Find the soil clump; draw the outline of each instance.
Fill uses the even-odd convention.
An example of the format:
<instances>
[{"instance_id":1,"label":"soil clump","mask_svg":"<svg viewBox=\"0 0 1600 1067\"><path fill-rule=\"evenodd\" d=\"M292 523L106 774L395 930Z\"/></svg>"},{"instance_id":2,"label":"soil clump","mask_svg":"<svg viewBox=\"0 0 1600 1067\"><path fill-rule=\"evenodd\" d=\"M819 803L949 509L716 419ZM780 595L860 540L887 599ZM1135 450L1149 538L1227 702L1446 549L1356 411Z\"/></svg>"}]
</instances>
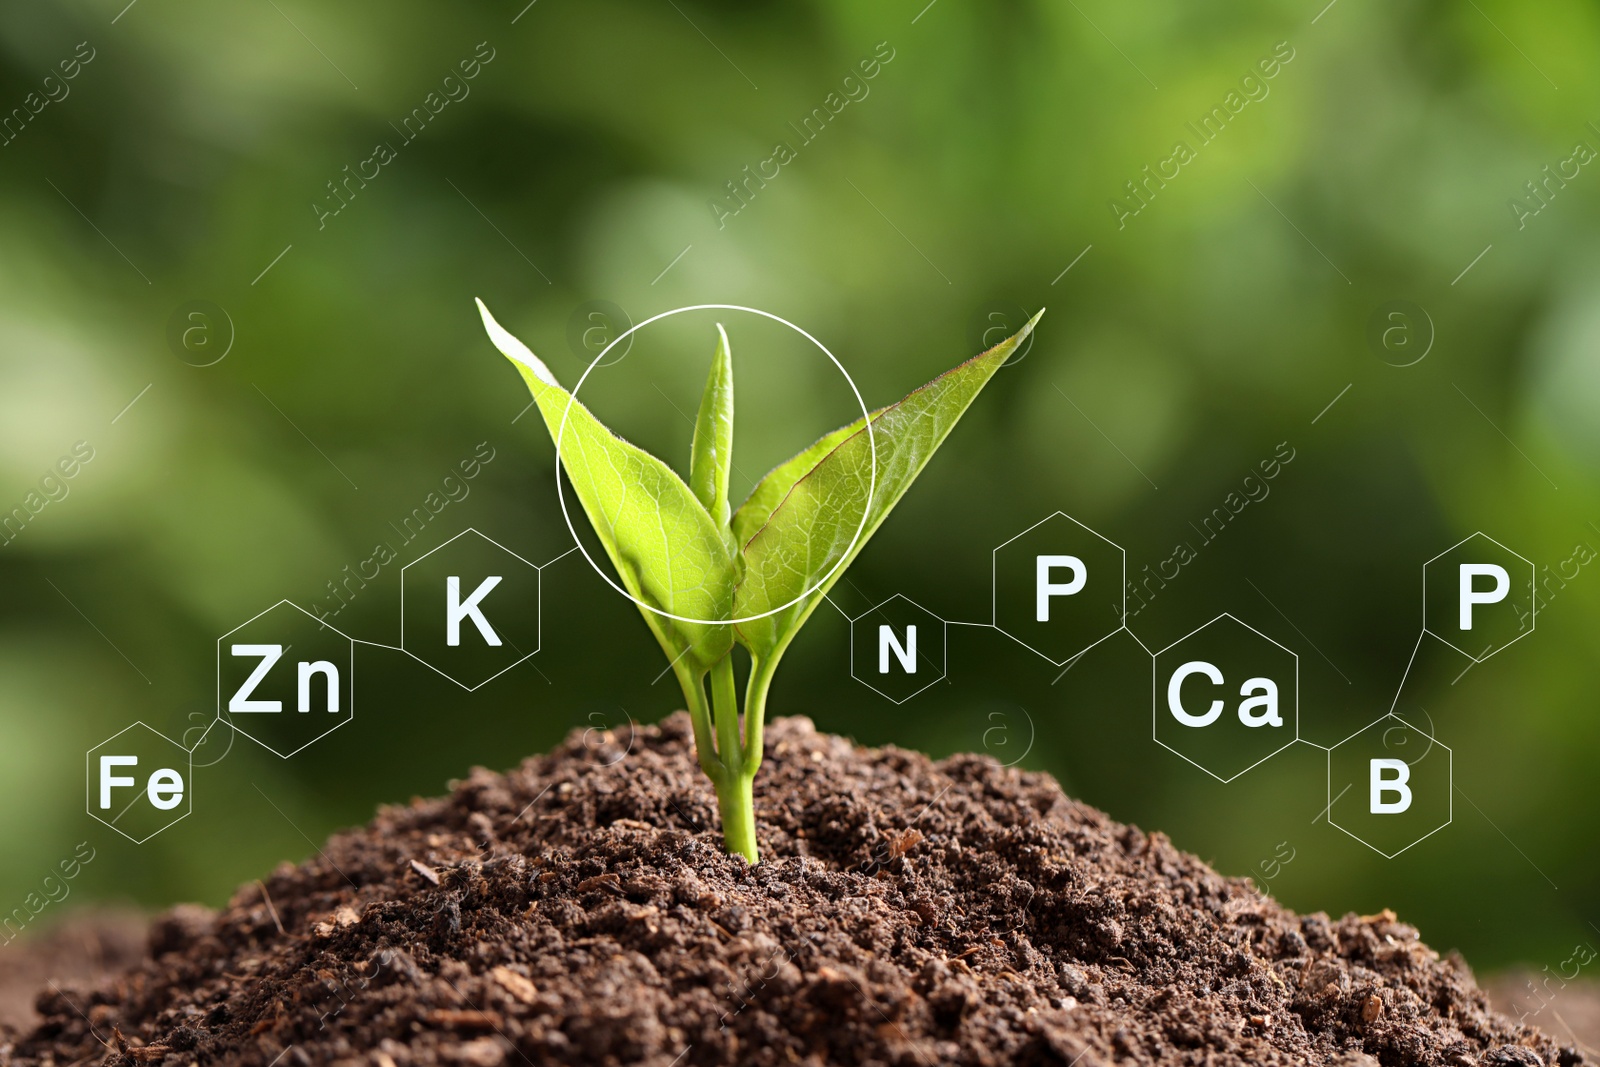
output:
<instances>
[{"instance_id":1,"label":"soil clump","mask_svg":"<svg viewBox=\"0 0 1600 1067\"><path fill-rule=\"evenodd\" d=\"M48 986L35 1002L42 1021L28 1033L8 1032L0 1064L467 1065L1016 1065L1203 1064L1568 1065L1586 1062L1579 1051L1493 1010L1462 959L1435 953L1396 915L1294 915L1242 879L1225 878L1157 833L1147 834L1064 795L1053 779L966 754L935 762L908 750L862 748L793 717L772 722L755 799L763 862L753 868L722 850L713 791L695 764L689 718L681 712L658 725L594 737L576 731L562 746L503 775L477 768L447 796L381 809L370 825L336 835L310 859L243 887L221 911L181 905L152 924L147 958L88 987Z\"/></svg>"}]
</instances>

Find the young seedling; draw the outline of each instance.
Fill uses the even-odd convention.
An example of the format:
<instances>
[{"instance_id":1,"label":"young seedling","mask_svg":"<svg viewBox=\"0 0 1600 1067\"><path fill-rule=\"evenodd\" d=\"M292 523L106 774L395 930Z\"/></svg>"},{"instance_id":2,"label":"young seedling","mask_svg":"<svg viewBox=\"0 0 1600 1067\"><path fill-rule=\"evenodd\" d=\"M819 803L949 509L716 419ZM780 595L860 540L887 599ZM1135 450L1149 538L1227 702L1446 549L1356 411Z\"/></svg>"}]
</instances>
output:
<instances>
[{"instance_id":1,"label":"young seedling","mask_svg":"<svg viewBox=\"0 0 1600 1067\"><path fill-rule=\"evenodd\" d=\"M516 365L536 401L573 488L621 580L670 661L691 715L699 764L717 791L726 847L754 864L758 861L752 784L761 761L767 695L778 663L802 625L894 507L976 396L1033 328L1042 310L1015 335L870 416L833 431L767 474L736 510L728 500L734 408L731 350L722 326L694 428L687 482L659 459L616 436L560 386L549 368L477 303L493 345ZM733 654L736 644L750 657L741 710Z\"/></svg>"}]
</instances>

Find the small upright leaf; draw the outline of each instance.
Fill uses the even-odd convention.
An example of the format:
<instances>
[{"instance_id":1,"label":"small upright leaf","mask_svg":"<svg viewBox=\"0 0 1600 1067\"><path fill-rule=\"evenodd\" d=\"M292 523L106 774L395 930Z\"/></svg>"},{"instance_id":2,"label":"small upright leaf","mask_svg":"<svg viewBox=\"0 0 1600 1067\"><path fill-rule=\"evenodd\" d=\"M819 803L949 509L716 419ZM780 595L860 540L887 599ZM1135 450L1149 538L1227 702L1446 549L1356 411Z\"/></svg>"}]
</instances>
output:
<instances>
[{"instance_id":1,"label":"small upright leaf","mask_svg":"<svg viewBox=\"0 0 1600 1067\"><path fill-rule=\"evenodd\" d=\"M740 638L759 660L779 655L815 607L895 506L976 396L1032 330L1038 314L1018 334L952 370L872 416L870 440L863 419L823 439L789 463L801 464L835 438L840 438L789 490L743 547L744 572L735 593L734 607ZM876 484L872 485L873 443L876 447Z\"/></svg>"},{"instance_id":2,"label":"small upright leaf","mask_svg":"<svg viewBox=\"0 0 1600 1067\"><path fill-rule=\"evenodd\" d=\"M546 365L495 321L480 300L478 306L486 329L496 347L517 366L539 408L553 441L560 437L559 459L626 589L640 601L673 614L700 620L730 619L736 569L722 530L675 472L652 455L612 434L589 410L564 391ZM642 608L642 614L673 661L686 657L698 675L724 656L732 646L732 626L675 620Z\"/></svg>"},{"instance_id":3,"label":"small upright leaf","mask_svg":"<svg viewBox=\"0 0 1600 1067\"><path fill-rule=\"evenodd\" d=\"M696 497L720 529L727 529L729 521L728 487L733 433L734 398L730 344L721 323L717 325L718 343L697 416L692 444L689 484Z\"/></svg>"}]
</instances>

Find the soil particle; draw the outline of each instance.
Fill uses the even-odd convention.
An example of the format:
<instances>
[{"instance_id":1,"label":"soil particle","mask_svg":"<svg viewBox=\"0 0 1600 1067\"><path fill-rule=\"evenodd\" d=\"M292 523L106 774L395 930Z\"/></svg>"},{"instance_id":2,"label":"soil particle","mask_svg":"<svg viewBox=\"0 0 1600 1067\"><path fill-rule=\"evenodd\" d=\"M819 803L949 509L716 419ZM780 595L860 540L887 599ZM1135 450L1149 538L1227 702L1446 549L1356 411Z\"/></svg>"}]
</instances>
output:
<instances>
[{"instance_id":1,"label":"soil particle","mask_svg":"<svg viewBox=\"0 0 1600 1067\"><path fill-rule=\"evenodd\" d=\"M771 723L756 805L764 862L753 868L720 847L714 795L696 767L688 718L680 712L658 726L618 732L603 763L578 731L562 747L503 776L477 769L447 797L383 809L369 826L337 835L312 859L242 888L222 911L179 906L153 923L147 959L90 987L48 987L35 1002L43 1021L24 1035L8 1028L0 1064L467 1065L579 1064L718 1065L1101 1065L1105 1064L1562 1065L1586 1062L1578 1051L1492 1010L1462 960L1433 953L1396 915L1295 916L1241 879L1226 879L1172 845L1066 797L1052 780L969 755L934 763L910 751L861 749L796 717Z\"/></svg>"}]
</instances>

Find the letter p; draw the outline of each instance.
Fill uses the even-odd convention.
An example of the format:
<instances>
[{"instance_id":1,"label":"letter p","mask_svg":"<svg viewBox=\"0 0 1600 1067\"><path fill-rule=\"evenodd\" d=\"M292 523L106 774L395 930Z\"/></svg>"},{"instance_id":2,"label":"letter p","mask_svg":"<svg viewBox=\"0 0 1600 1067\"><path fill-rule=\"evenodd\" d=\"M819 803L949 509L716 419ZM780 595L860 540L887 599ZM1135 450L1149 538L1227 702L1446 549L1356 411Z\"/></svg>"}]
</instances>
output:
<instances>
[{"instance_id":1,"label":"letter p","mask_svg":"<svg viewBox=\"0 0 1600 1067\"><path fill-rule=\"evenodd\" d=\"M1459 591L1460 599L1459 620L1460 630L1471 631L1473 606L1477 604L1492 604L1504 600L1509 590L1509 575L1505 568L1492 564L1461 564L1460 568ZM1494 587L1487 591L1474 588L1474 577L1493 577Z\"/></svg>"},{"instance_id":2,"label":"letter p","mask_svg":"<svg viewBox=\"0 0 1600 1067\"><path fill-rule=\"evenodd\" d=\"M1085 565L1079 557L1068 555L1038 555L1036 559L1036 622L1048 622L1050 618L1050 601L1052 597L1072 595L1082 590L1086 582L1087 574ZM1069 581L1062 583L1052 581L1052 571L1058 568L1070 569L1073 575Z\"/></svg>"}]
</instances>

